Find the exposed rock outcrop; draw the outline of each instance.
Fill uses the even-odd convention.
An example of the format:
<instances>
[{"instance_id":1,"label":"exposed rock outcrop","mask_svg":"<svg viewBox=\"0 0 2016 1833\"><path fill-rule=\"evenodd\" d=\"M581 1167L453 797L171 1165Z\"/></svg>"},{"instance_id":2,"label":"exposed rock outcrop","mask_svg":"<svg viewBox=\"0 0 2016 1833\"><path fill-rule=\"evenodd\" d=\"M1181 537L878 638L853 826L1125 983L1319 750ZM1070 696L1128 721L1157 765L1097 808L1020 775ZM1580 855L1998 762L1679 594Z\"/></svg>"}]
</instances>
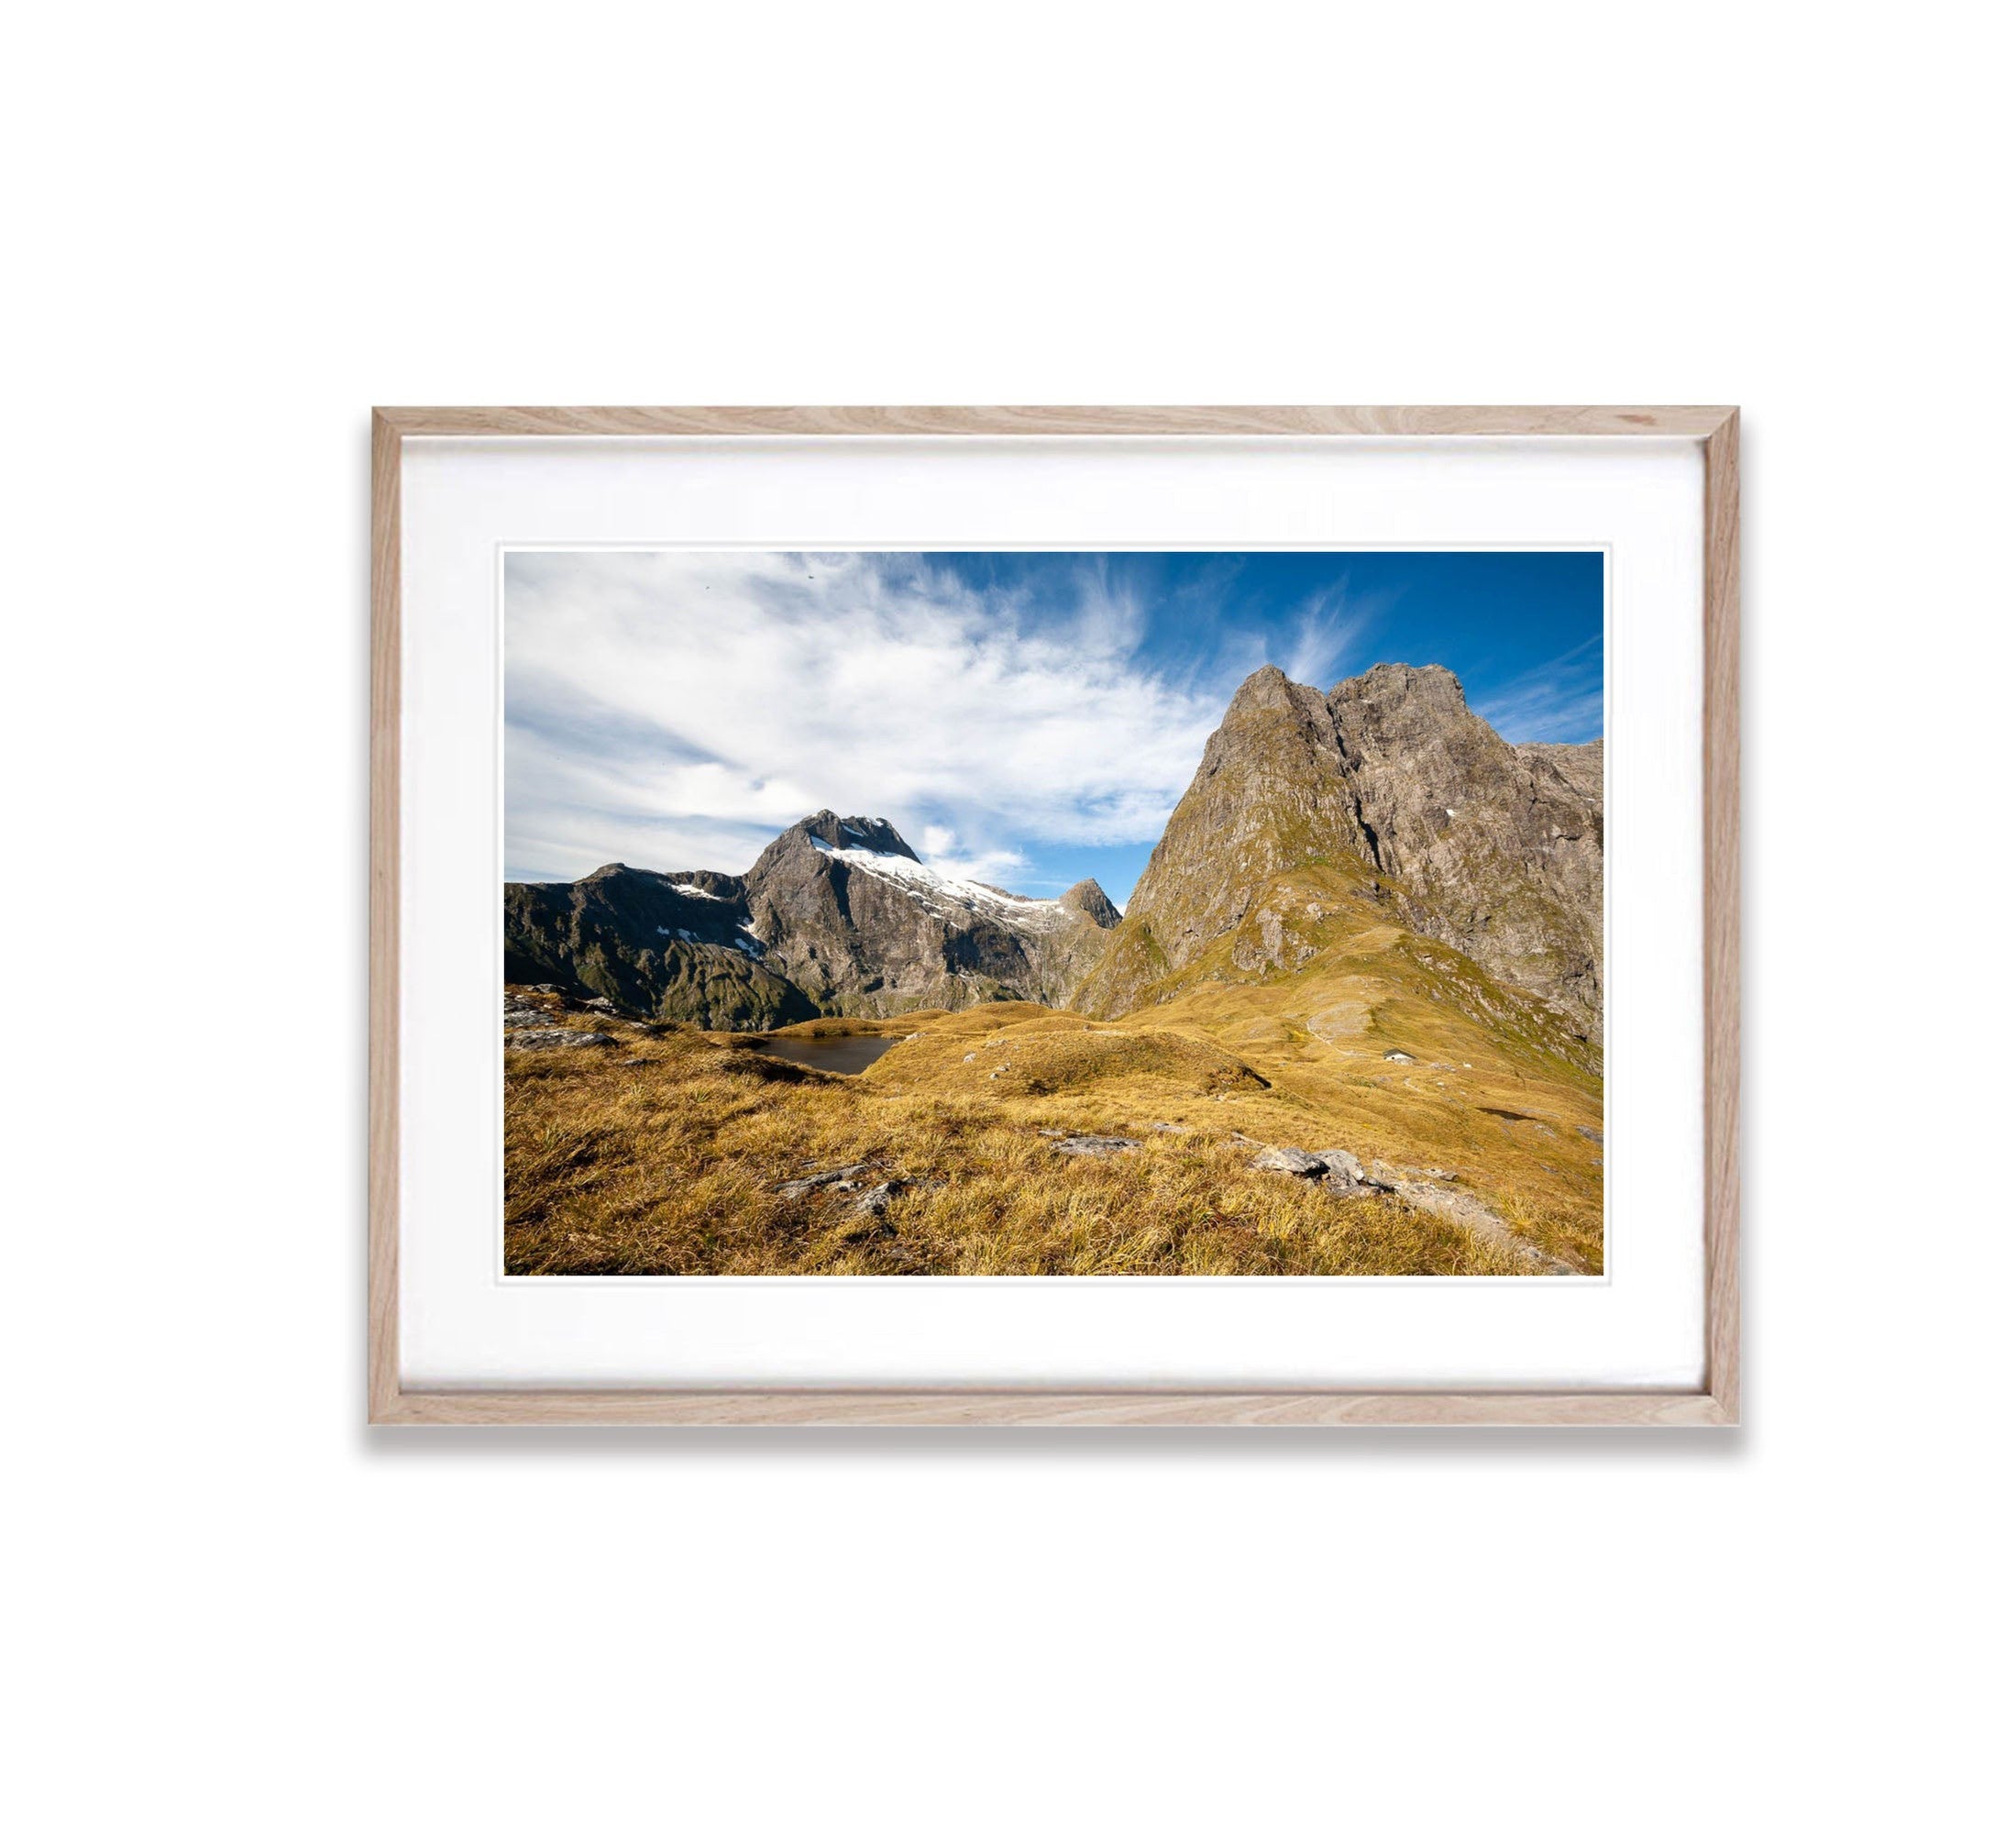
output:
<instances>
[{"instance_id":1,"label":"exposed rock outcrop","mask_svg":"<svg viewBox=\"0 0 2016 1833\"><path fill-rule=\"evenodd\" d=\"M1120 1136L1068 1134L1052 1140L1052 1150L1068 1155L1102 1157L1139 1150L1139 1142Z\"/></svg>"},{"instance_id":2,"label":"exposed rock outcrop","mask_svg":"<svg viewBox=\"0 0 2016 1833\"><path fill-rule=\"evenodd\" d=\"M1346 1148L1332 1148L1314 1153L1290 1147L1266 1147L1250 1161L1251 1169L1319 1182L1333 1194L1350 1196L1390 1192L1394 1187L1369 1174L1356 1155Z\"/></svg>"},{"instance_id":3,"label":"exposed rock outcrop","mask_svg":"<svg viewBox=\"0 0 2016 1833\"><path fill-rule=\"evenodd\" d=\"M612 1045L616 1039L605 1033L580 1031L564 1027L549 1027L534 1029L517 1029L505 1038L505 1047L512 1049L575 1049Z\"/></svg>"}]
</instances>

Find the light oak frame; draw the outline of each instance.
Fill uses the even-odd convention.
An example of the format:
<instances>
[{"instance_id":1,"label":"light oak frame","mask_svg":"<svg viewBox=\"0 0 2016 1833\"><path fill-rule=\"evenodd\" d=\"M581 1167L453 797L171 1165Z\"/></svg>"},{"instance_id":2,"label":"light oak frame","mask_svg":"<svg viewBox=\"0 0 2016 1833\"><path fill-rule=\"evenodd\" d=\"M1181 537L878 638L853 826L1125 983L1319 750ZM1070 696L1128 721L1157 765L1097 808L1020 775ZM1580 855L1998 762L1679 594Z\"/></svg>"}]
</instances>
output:
<instances>
[{"instance_id":1,"label":"light oak frame","mask_svg":"<svg viewBox=\"0 0 2016 1833\"><path fill-rule=\"evenodd\" d=\"M372 1423L748 1425L1735 1425L1739 1419L1738 411L1731 407L996 406L990 407L409 407L375 409L372 421L368 1404ZM418 1391L402 1386L398 1362L400 1065L398 1061L401 668L401 464L403 440L414 436L667 436L723 437L908 434L931 436L1683 436L1702 447L1704 501L1703 702L1706 1377L1701 1391L1139 1390L799 1389Z\"/></svg>"}]
</instances>

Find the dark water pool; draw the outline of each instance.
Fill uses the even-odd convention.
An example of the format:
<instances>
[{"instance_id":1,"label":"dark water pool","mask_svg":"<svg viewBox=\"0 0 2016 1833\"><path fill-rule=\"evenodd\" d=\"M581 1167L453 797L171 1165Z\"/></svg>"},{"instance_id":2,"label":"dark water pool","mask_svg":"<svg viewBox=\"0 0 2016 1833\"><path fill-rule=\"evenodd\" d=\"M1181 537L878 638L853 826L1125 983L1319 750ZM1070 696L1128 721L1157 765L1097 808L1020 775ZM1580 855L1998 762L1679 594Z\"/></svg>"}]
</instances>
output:
<instances>
[{"instance_id":1,"label":"dark water pool","mask_svg":"<svg viewBox=\"0 0 2016 1833\"><path fill-rule=\"evenodd\" d=\"M763 1053L784 1060L836 1074L859 1074L900 1040L895 1037L860 1035L820 1037L765 1037L759 1046Z\"/></svg>"}]
</instances>

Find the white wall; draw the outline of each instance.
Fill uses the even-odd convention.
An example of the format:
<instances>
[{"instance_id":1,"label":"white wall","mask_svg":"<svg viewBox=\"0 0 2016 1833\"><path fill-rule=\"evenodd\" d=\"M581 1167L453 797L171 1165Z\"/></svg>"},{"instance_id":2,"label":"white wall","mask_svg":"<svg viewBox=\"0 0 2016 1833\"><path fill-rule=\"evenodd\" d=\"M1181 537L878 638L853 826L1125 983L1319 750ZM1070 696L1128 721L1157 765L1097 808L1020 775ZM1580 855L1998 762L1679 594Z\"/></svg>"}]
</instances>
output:
<instances>
[{"instance_id":1,"label":"white wall","mask_svg":"<svg viewBox=\"0 0 2016 1833\"><path fill-rule=\"evenodd\" d=\"M1792 8L887 8L427 7L249 8L41 9L10 40L8 744L8 1357L13 1383L10 1648L28 1695L7 1781L29 1827L641 1827L1957 1826L1978 1818L2009 1623L1988 1486L2007 1466L1997 1358L2009 1275L2007 919L2009 581L2007 116L1983 9L1930 3L1874 28ZM360 1428L366 410L372 401L1739 401L1746 408L1750 1424L1735 1436L1383 1434L1258 1438L382 1436Z\"/></svg>"}]
</instances>

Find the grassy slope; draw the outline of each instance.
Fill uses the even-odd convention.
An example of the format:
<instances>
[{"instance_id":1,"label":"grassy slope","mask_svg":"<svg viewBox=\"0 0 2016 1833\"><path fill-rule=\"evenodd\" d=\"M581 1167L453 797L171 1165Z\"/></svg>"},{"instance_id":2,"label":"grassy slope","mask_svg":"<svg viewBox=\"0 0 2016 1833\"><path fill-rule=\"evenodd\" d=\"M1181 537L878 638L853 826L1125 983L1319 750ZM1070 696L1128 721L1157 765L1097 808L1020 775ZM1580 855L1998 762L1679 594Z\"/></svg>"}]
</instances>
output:
<instances>
[{"instance_id":1,"label":"grassy slope","mask_svg":"<svg viewBox=\"0 0 2016 1833\"><path fill-rule=\"evenodd\" d=\"M1586 1047L1541 1005L1491 980L1464 956L1392 924L1367 874L1312 863L1274 882L1254 907L1292 913L1276 966L1253 920L1149 992L1151 1004L1111 1022L1019 1003L882 1020L820 1020L792 1029L802 1034L876 1033L905 1039L860 1077L830 1077L761 1057L753 1040L681 1030L635 1032L615 1050L508 1054L506 1253L511 1270L524 1273L1492 1274L1521 1270L1502 1248L1393 1198L1342 1198L1248 1168L1253 1142L1350 1150L1400 1169L1444 1170L1539 1247L1594 1272L1603 1266L1601 1143L1602 1086ZM859 1216L844 1196L782 1197L774 1187L808 1170L865 1161L874 1178L910 1180L881 1218ZM1042 1128L1129 1135L1140 1148L1103 1160L1063 1157Z\"/></svg>"}]
</instances>

